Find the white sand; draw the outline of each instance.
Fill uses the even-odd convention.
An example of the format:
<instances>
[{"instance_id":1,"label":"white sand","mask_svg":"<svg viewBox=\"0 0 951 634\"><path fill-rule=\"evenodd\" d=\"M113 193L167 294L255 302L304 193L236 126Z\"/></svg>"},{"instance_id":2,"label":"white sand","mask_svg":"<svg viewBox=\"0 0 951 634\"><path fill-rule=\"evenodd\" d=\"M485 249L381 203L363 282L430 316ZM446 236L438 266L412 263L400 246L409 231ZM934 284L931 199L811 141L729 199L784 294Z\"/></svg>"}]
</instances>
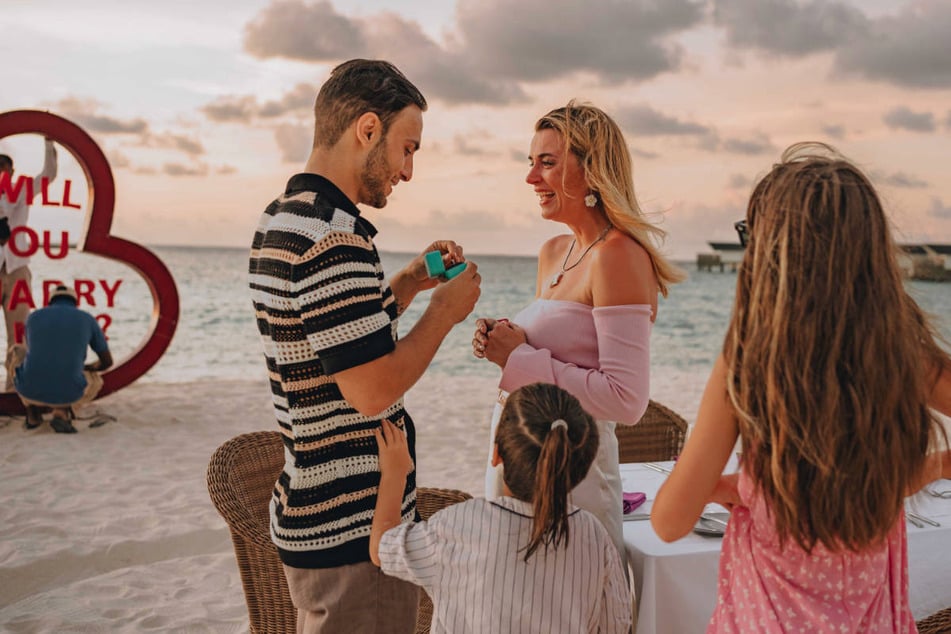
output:
<instances>
[{"instance_id":1,"label":"white sand","mask_svg":"<svg viewBox=\"0 0 951 634\"><path fill-rule=\"evenodd\" d=\"M218 445L243 432L276 428L266 383L209 381L189 384L138 383L96 402L80 415L101 411L118 417L100 428L88 428L89 421L77 421L78 435L55 434L48 425L34 431L24 431L21 418L0 418L0 630L14 632L245 632L248 628L246 608L228 530L208 498L205 477L208 460ZM480 378L443 379L425 376L405 398L418 430L418 484L454 488L481 495L489 418L496 393L495 380ZM678 404L674 398L684 398L683 383L678 394L673 381L654 396L691 417L703 383L693 380L688 389L691 398Z\"/></svg>"},{"instance_id":2,"label":"white sand","mask_svg":"<svg viewBox=\"0 0 951 634\"><path fill-rule=\"evenodd\" d=\"M204 478L209 458L220 444L239 433L275 427L266 383L217 381L186 384L139 383L94 403L85 413L101 410L119 419L92 430L86 421L77 421L78 435L55 434L48 425L34 431L24 431L21 418L0 418L0 630L15 632L244 632L248 629L246 608L228 530L209 499ZM419 484L458 488L475 493L481 489L488 416L495 391L492 381L460 379L451 385L424 378L407 397L407 407L418 424ZM479 403L469 411L455 411L460 401ZM453 398L454 390L467 390L467 398Z\"/></svg>"}]
</instances>

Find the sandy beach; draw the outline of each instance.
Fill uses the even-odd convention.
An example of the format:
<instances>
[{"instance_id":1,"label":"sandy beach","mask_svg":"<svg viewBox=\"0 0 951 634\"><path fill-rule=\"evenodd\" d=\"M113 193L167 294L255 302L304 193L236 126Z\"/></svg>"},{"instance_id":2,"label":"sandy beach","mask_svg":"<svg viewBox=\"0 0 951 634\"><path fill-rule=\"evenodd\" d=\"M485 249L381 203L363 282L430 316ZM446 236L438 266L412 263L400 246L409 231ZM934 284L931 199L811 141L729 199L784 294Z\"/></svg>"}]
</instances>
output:
<instances>
[{"instance_id":1,"label":"sandy beach","mask_svg":"<svg viewBox=\"0 0 951 634\"><path fill-rule=\"evenodd\" d=\"M0 419L0 630L7 632L241 632L248 630L246 609L228 530L209 500L204 476L211 453L227 439L245 432L275 428L266 384L255 381L215 381L188 383L138 383L92 404L80 416L102 412L118 419L97 428L89 428L89 420L77 420L78 435L55 434L47 424L35 431L24 431L21 417ZM495 389L493 381L467 378L454 383L424 378L407 396L407 406L419 426L419 484L452 487L478 493L482 486L486 423ZM484 403L473 411L457 411L452 390L483 391L486 397L465 400Z\"/></svg>"},{"instance_id":2,"label":"sandy beach","mask_svg":"<svg viewBox=\"0 0 951 634\"><path fill-rule=\"evenodd\" d=\"M90 419L77 421L78 435L55 434L47 424L35 431L24 431L21 416L0 418L0 632L247 632L249 622L228 530L210 501L204 479L209 458L221 443L244 432L275 428L267 387L260 381L207 380L188 383L138 383L92 404L79 415L109 414L117 420L89 429ZM496 390L494 379L426 375L408 394L405 401L418 427L418 480L420 485L457 488L481 495L488 420ZM672 406L692 422L703 386L701 381L655 383L653 397Z\"/></svg>"}]
</instances>

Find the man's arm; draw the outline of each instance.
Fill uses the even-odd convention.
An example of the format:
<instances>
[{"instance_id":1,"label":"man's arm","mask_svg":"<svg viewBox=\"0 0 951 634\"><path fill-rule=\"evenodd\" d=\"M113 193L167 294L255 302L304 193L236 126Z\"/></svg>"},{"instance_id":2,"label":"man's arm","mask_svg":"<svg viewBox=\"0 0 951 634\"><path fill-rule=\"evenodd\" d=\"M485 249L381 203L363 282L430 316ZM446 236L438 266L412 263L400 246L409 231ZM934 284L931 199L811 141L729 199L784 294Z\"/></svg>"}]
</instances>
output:
<instances>
[{"instance_id":1,"label":"man's arm","mask_svg":"<svg viewBox=\"0 0 951 634\"><path fill-rule=\"evenodd\" d=\"M58 165L57 152L53 141L48 137L44 137L44 163L41 172L34 177L34 191L40 191L42 184L42 179L46 178L50 183L56 178L58 171Z\"/></svg>"},{"instance_id":2,"label":"man's arm","mask_svg":"<svg viewBox=\"0 0 951 634\"><path fill-rule=\"evenodd\" d=\"M411 303L420 290L419 285L405 269L400 271L391 278L390 283L390 287L397 306L397 315L402 315Z\"/></svg>"},{"instance_id":3,"label":"man's arm","mask_svg":"<svg viewBox=\"0 0 951 634\"><path fill-rule=\"evenodd\" d=\"M439 285L432 294L429 306L410 332L396 343L394 350L374 360L336 373L334 377L343 396L357 411L366 416L375 416L397 401L418 381L434 356L444 338L455 324L465 319L472 311L480 293L480 277L475 263L469 262L465 271L453 279Z\"/></svg>"},{"instance_id":4,"label":"man's arm","mask_svg":"<svg viewBox=\"0 0 951 634\"><path fill-rule=\"evenodd\" d=\"M90 371L96 371L100 372L104 371L113 365L113 359L110 351L107 349L101 352L97 352L98 361L84 365L84 369Z\"/></svg>"},{"instance_id":5,"label":"man's arm","mask_svg":"<svg viewBox=\"0 0 951 634\"><path fill-rule=\"evenodd\" d=\"M425 253L432 251L440 251L443 255L443 259L450 264L464 262L463 249L453 241L443 240L433 242L424 252L412 260L390 280L390 287L397 305L397 313L402 314L408 307L419 292L435 288L441 280L429 277L425 263Z\"/></svg>"}]
</instances>

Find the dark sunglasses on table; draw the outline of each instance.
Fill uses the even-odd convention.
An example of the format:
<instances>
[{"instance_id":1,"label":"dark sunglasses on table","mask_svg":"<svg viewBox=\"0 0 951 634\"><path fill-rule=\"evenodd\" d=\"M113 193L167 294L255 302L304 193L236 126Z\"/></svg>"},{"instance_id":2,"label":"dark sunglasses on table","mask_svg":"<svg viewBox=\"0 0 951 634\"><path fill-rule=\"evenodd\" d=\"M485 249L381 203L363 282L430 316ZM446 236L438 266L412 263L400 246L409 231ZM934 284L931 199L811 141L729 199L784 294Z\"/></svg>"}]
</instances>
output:
<instances>
[{"instance_id":1,"label":"dark sunglasses on table","mask_svg":"<svg viewBox=\"0 0 951 634\"><path fill-rule=\"evenodd\" d=\"M746 247L749 239L749 232L747 222L745 219L734 223L734 227L738 235L739 241L742 247Z\"/></svg>"}]
</instances>

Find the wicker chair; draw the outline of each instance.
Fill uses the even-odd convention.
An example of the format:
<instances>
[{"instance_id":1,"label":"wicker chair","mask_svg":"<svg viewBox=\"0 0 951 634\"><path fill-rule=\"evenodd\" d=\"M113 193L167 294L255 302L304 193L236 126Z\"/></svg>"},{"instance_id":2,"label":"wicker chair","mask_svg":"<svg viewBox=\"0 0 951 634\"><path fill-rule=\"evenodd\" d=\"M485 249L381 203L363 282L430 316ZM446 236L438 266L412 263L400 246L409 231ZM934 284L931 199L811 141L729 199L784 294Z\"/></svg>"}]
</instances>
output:
<instances>
[{"instance_id":1,"label":"wicker chair","mask_svg":"<svg viewBox=\"0 0 951 634\"><path fill-rule=\"evenodd\" d=\"M421 519L426 520L439 510L446 507L472 498L470 494L458 490L422 487L417 489L417 508ZM417 617L416 634L429 634L433 610L433 605L425 590L419 589L420 598Z\"/></svg>"},{"instance_id":2,"label":"wicker chair","mask_svg":"<svg viewBox=\"0 0 951 634\"><path fill-rule=\"evenodd\" d=\"M270 538L269 504L275 484L284 465L284 450L280 435L276 430L243 434L225 442L212 456L207 473L208 488L212 501L229 526L249 613L251 633L295 634L296 630L297 612L292 603L278 552Z\"/></svg>"},{"instance_id":3,"label":"wicker chair","mask_svg":"<svg viewBox=\"0 0 951 634\"><path fill-rule=\"evenodd\" d=\"M947 634L951 633L951 607L948 607L917 622L917 627L919 634Z\"/></svg>"},{"instance_id":4,"label":"wicker chair","mask_svg":"<svg viewBox=\"0 0 951 634\"><path fill-rule=\"evenodd\" d=\"M229 526L249 613L251 633L296 634L297 611L292 603L278 552L270 538L269 505L273 489L284 464L284 449L280 434L274 430L243 434L224 443L212 456L207 473L208 488L212 501ZM427 519L441 508L473 497L467 493L450 489L418 488L417 493L417 507L422 518ZM433 606L425 592L420 589L420 600L416 634L428 634Z\"/></svg>"},{"instance_id":5,"label":"wicker chair","mask_svg":"<svg viewBox=\"0 0 951 634\"><path fill-rule=\"evenodd\" d=\"M617 424L615 431L619 446L619 461L623 463L673 460L680 454L686 437L687 423L681 416L658 402L650 400L645 414L637 424L632 426Z\"/></svg>"}]
</instances>

